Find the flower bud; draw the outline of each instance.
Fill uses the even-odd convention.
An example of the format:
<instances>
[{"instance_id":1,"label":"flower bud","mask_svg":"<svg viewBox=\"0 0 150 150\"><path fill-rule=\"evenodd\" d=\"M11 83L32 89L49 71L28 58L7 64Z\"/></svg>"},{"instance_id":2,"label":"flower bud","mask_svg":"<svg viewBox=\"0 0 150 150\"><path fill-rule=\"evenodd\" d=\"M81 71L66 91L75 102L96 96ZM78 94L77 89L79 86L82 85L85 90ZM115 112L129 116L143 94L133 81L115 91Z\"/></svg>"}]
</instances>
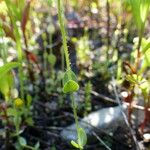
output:
<instances>
[{"instance_id":1,"label":"flower bud","mask_svg":"<svg viewBox=\"0 0 150 150\"><path fill-rule=\"evenodd\" d=\"M19 108L23 106L24 102L22 99L18 98L14 100L14 103L15 107Z\"/></svg>"}]
</instances>

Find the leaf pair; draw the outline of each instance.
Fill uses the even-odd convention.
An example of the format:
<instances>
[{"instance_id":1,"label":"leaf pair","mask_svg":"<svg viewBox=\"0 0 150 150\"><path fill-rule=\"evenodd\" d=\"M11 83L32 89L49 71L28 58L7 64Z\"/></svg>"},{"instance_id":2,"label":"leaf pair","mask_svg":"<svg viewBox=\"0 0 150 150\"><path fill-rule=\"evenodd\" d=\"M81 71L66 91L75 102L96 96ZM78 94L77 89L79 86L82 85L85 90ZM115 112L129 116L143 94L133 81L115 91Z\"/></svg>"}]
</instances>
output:
<instances>
[{"instance_id":1,"label":"leaf pair","mask_svg":"<svg viewBox=\"0 0 150 150\"><path fill-rule=\"evenodd\" d=\"M72 70L67 70L64 75L63 82L63 92L66 93L72 93L78 90L79 89L79 85L78 85L76 76Z\"/></svg>"},{"instance_id":2,"label":"leaf pair","mask_svg":"<svg viewBox=\"0 0 150 150\"><path fill-rule=\"evenodd\" d=\"M73 146L79 149L84 149L82 148L86 145L87 141L87 136L85 130L81 128L79 128L78 133L78 143L76 143L76 142L72 140L71 143Z\"/></svg>"}]
</instances>

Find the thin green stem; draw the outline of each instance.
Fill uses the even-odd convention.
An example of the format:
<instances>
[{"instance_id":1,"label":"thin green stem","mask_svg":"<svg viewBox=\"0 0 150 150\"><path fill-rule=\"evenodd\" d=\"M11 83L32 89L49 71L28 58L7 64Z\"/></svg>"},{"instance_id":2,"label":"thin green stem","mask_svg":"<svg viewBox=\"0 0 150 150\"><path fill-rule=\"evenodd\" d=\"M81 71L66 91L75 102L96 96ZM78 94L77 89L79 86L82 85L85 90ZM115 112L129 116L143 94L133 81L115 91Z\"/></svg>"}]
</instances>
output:
<instances>
[{"instance_id":1,"label":"thin green stem","mask_svg":"<svg viewBox=\"0 0 150 150\"><path fill-rule=\"evenodd\" d=\"M137 56L136 67L136 71L137 71L139 66L140 60L140 50L142 42L142 39L144 31L144 23L141 27L141 30L139 32L139 39L137 49Z\"/></svg>"},{"instance_id":2,"label":"thin green stem","mask_svg":"<svg viewBox=\"0 0 150 150\"><path fill-rule=\"evenodd\" d=\"M58 3L58 17L60 25L61 32L62 36L63 47L65 55L66 61L67 70L70 70L71 69L70 64L69 53L67 45L66 30L65 31L64 17L63 18L64 14L62 7L62 3L61 5L62 0L58 0L57 3L58 1L57 5Z\"/></svg>"},{"instance_id":3,"label":"thin green stem","mask_svg":"<svg viewBox=\"0 0 150 150\"><path fill-rule=\"evenodd\" d=\"M79 138L79 125L77 113L77 108L76 110L77 106L74 98L74 96L72 92L70 96L71 97L72 103L73 112L76 126L77 134L78 140ZM83 150L81 148L78 149Z\"/></svg>"},{"instance_id":4,"label":"thin green stem","mask_svg":"<svg viewBox=\"0 0 150 150\"><path fill-rule=\"evenodd\" d=\"M20 85L21 99L24 99L24 93L23 78L23 70L22 61L23 61L22 57L23 53L22 55L22 50L21 46L20 37L18 29L16 29L16 35L15 33L16 37L16 41L17 49L18 56L18 60L21 65L19 67L19 75Z\"/></svg>"},{"instance_id":5,"label":"thin green stem","mask_svg":"<svg viewBox=\"0 0 150 150\"><path fill-rule=\"evenodd\" d=\"M61 64L62 62L61 67L61 68L63 72L65 67L64 66L64 59L65 55L64 57L64 52L62 48L61 49L61 62L62 60Z\"/></svg>"},{"instance_id":6,"label":"thin green stem","mask_svg":"<svg viewBox=\"0 0 150 150\"><path fill-rule=\"evenodd\" d=\"M76 109L77 107L73 94L73 93L69 96L71 96L72 104L72 105L74 116L75 121L76 125L77 130L79 127L78 118Z\"/></svg>"}]
</instances>

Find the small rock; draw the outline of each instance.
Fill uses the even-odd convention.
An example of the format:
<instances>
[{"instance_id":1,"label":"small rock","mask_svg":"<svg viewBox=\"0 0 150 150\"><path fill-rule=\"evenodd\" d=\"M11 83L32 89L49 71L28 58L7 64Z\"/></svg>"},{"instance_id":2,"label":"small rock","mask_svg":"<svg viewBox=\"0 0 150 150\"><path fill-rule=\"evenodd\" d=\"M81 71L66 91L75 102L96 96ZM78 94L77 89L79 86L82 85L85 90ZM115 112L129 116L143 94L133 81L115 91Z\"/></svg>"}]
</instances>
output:
<instances>
[{"instance_id":1,"label":"small rock","mask_svg":"<svg viewBox=\"0 0 150 150\"><path fill-rule=\"evenodd\" d=\"M95 127L98 128L107 132L112 132L116 130L118 126L126 127L124 126L126 126L119 106L114 107L104 108L102 109L92 113L85 117L79 122L79 126L85 129L86 132L89 137L92 137L91 134ZM67 127L61 132L61 136L64 140L69 141L78 139L77 138L76 128L75 124L74 124ZM128 110L126 106L123 106L124 111Z\"/></svg>"}]
</instances>

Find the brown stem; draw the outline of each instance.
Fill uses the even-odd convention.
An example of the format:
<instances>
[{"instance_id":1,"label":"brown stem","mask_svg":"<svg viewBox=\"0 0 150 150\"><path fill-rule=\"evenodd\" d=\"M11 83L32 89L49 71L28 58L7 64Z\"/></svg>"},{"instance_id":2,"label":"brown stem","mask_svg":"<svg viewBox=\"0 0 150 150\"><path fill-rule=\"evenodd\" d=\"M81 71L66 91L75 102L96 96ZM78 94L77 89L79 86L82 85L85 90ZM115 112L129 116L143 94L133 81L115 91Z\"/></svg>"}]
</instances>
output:
<instances>
[{"instance_id":1,"label":"brown stem","mask_svg":"<svg viewBox=\"0 0 150 150\"><path fill-rule=\"evenodd\" d=\"M139 39L137 49L137 56L136 69L136 73L139 67L140 61L140 49L142 41L142 36L139 36Z\"/></svg>"}]
</instances>

